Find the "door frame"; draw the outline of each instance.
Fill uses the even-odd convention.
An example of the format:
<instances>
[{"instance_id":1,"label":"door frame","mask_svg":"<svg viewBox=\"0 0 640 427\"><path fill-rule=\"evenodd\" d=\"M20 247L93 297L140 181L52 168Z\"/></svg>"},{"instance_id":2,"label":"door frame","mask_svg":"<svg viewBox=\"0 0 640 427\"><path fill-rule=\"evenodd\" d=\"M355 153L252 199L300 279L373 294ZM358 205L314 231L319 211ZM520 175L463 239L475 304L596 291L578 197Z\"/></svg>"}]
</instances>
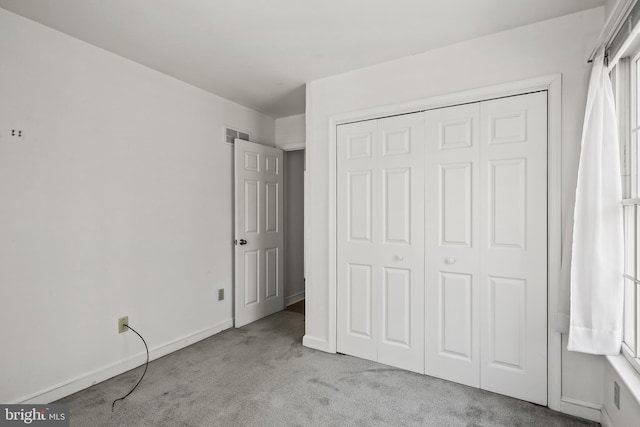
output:
<instances>
[{"instance_id":1,"label":"door frame","mask_svg":"<svg viewBox=\"0 0 640 427\"><path fill-rule=\"evenodd\" d=\"M504 97L513 96L544 90L548 91L548 149L547 228L548 232L547 289L547 389L548 405L551 409L588 418L588 414L582 412L583 408L570 401L565 401L561 395L561 369L562 359L561 334L555 329L560 280L562 238L561 173L562 75L558 73L539 77L479 88L397 104L354 111L329 116L328 168L329 185L328 264L329 272L328 297L329 321L327 351L336 353L337 303L337 187L337 125L415 112Z\"/></svg>"}]
</instances>

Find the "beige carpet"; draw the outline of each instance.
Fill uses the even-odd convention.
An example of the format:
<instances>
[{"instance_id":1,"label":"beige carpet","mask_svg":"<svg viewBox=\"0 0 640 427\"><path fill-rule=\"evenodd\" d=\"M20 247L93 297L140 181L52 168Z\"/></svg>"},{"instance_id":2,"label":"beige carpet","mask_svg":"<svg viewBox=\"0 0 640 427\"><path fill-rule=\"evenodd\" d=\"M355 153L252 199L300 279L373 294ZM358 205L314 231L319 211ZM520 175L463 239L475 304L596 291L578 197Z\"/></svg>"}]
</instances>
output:
<instances>
[{"instance_id":1,"label":"beige carpet","mask_svg":"<svg viewBox=\"0 0 640 427\"><path fill-rule=\"evenodd\" d=\"M111 412L111 401L125 394L137 381L143 368L138 368L63 399L59 402L70 404L71 426L402 426L575 426L598 425L571 417L522 401L348 356L328 354L303 347L300 342L304 331L304 316L298 313L284 311L239 329L231 329L152 362L146 376L136 391L125 400L115 404L115 411Z\"/></svg>"}]
</instances>

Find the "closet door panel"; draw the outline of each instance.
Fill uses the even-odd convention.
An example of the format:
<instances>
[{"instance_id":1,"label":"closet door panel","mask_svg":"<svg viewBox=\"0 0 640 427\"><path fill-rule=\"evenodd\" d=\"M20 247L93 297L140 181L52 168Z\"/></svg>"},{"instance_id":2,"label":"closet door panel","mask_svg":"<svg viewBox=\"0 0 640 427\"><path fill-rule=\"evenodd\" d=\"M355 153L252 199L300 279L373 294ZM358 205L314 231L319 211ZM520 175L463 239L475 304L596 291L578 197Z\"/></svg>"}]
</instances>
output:
<instances>
[{"instance_id":1,"label":"closet door panel","mask_svg":"<svg viewBox=\"0 0 640 427\"><path fill-rule=\"evenodd\" d=\"M483 246L481 264L482 314L481 325L482 349L481 388L543 405L547 404L547 100L546 91L531 94L481 102L481 154L482 174L481 178L482 210L481 242Z\"/></svg>"},{"instance_id":2,"label":"closet door panel","mask_svg":"<svg viewBox=\"0 0 640 427\"><path fill-rule=\"evenodd\" d=\"M479 366L480 361L479 342L479 201L479 103L427 111L425 115L426 147L425 213L426 235L425 279L426 293L426 343L425 372L430 375L472 386L479 387Z\"/></svg>"},{"instance_id":3,"label":"closet door panel","mask_svg":"<svg viewBox=\"0 0 640 427\"><path fill-rule=\"evenodd\" d=\"M379 221L379 210L375 208L379 201L377 190L377 121L364 122L339 126L337 131L338 181L338 199L337 246L338 250L337 271L337 352L377 361L378 323L378 298L380 282L378 271L378 250L380 234L376 225Z\"/></svg>"},{"instance_id":4,"label":"closet door panel","mask_svg":"<svg viewBox=\"0 0 640 427\"><path fill-rule=\"evenodd\" d=\"M379 229L380 233L378 279L382 285L379 289L379 317L381 334L378 350L378 361L387 364L420 373L424 372L424 195L423 187L424 177L424 125L422 112L378 120L380 202L378 208L381 213Z\"/></svg>"},{"instance_id":5,"label":"closet door panel","mask_svg":"<svg viewBox=\"0 0 640 427\"><path fill-rule=\"evenodd\" d=\"M472 351L473 341L472 328L472 307L473 301L472 297L473 283L471 274L447 273L442 272L439 277L438 290L440 298L438 302L439 313L440 331L438 346L441 353L450 357L468 362L472 361L474 355Z\"/></svg>"}]
</instances>

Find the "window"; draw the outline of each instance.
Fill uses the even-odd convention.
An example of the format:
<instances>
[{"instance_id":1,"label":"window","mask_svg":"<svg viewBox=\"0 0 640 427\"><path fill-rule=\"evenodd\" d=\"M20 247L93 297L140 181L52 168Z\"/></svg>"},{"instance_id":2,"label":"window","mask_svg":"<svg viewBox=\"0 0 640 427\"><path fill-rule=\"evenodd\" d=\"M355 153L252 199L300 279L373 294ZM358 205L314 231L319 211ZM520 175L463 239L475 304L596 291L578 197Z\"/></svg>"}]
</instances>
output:
<instances>
[{"instance_id":1,"label":"window","mask_svg":"<svg viewBox=\"0 0 640 427\"><path fill-rule=\"evenodd\" d=\"M634 55L620 60L612 73L612 81L615 85L618 120L620 128L621 152L621 167L623 190L623 197L622 206L624 217L625 249L624 293L624 323L622 352L635 368L640 371L640 224L640 145L640 52Z\"/></svg>"}]
</instances>

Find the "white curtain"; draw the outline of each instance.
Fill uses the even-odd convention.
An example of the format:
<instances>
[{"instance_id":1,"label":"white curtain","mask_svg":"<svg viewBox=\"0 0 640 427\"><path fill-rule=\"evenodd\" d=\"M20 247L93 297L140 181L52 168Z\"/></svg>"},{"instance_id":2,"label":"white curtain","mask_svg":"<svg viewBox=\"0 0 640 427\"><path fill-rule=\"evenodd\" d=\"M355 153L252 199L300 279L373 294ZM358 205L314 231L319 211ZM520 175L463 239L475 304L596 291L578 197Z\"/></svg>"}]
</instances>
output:
<instances>
[{"instance_id":1,"label":"white curtain","mask_svg":"<svg viewBox=\"0 0 640 427\"><path fill-rule=\"evenodd\" d=\"M594 354L619 354L622 339L623 289L623 223L621 201L621 187L619 143L614 100L611 83L604 62L603 53L599 52L593 63L588 93L583 130L574 215L570 293L570 317L568 350Z\"/></svg>"}]
</instances>

